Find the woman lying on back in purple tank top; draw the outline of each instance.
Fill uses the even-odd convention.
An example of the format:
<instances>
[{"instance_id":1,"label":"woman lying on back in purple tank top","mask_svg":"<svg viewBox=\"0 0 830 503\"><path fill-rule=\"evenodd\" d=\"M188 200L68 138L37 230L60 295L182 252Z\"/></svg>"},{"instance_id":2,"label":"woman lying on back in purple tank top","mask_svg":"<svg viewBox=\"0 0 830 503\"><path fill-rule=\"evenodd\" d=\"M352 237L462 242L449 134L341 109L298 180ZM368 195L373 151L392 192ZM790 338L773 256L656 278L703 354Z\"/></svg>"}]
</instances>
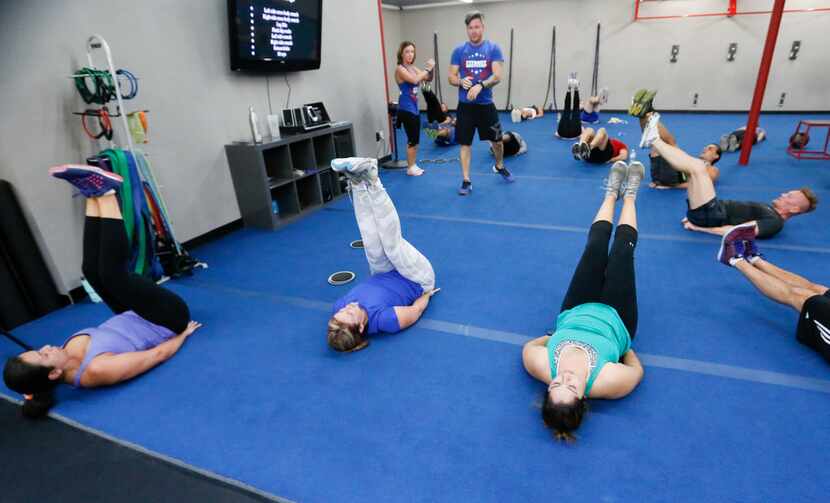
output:
<instances>
[{"instance_id":1,"label":"woman lying on back in purple tank top","mask_svg":"<svg viewBox=\"0 0 830 503\"><path fill-rule=\"evenodd\" d=\"M128 272L129 247L122 217L114 189L121 185L122 177L92 166L66 165L50 169L50 175L69 181L87 197L82 268L84 276L115 315L100 326L82 330L69 337L61 347L45 346L39 350L28 351L7 360L3 374L6 387L25 395L23 415L34 417L45 415L54 403L53 390L61 383L87 388L116 384L142 374L174 355L188 336L202 325L190 320L189 308L180 297L145 278Z\"/></svg>"}]
</instances>

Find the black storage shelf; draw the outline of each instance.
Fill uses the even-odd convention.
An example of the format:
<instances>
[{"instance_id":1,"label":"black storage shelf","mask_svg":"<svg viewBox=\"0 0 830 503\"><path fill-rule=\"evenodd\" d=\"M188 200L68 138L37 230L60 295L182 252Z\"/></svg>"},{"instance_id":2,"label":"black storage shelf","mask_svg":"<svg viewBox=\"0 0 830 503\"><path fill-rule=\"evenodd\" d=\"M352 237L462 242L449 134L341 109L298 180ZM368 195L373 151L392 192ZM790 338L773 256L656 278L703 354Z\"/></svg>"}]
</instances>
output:
<instances>
[{"instance_id":1,"label":"black storage shelf","mask_svg":"<svg viewBox=\"0 0 830 503\"><path fill-rule=\"evenodd\" d=\"M330 168L331 160L338 157L355 157L353 129L351 123L342 123L335 126L284 137L278 140L259 144L241 143L226 145L225 150L240 211L245 225L274 230L303 216L342 196L345 191L346 183L344 178Z\"/></svg>"}]
</instances>

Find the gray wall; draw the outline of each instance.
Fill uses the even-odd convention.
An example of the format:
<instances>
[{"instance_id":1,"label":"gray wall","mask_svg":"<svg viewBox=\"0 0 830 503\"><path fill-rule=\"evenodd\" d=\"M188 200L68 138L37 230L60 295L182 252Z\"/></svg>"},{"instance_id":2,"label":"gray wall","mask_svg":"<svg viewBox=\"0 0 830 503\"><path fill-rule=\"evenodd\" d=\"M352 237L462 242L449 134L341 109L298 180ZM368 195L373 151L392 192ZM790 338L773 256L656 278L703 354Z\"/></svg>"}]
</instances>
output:
<instances>
[{"instance_id":1,"label":"gray wall","mask_svg":"<svg viewBox=\"0 0 830 503\"><path fill-rule=\"evenodd\" d=\"M541 104L545 95L552 25L557 28L557 100L561 108L568 72L577 71L585 89L590 87L593 66L596 23L602 23L599 85L610 88L609 108L625 109L634 91L639 87L659 88L657 106L666 109L692 109L692 93L699 93L699 110L747 110L750 104L769 21L768 15L633 22L633 1L613 0L566 0L546 1L525 0L509 2L473 4L485 14L486 37L500 44L507 59L510 27L514 28L514 73L511 101L515 104ZM827 70L830 57L826 48L830 46L830 12L784 14L764 104L766 110L776 110L780 92L787 92L784 111L830 110L830 74ZM441 63L446 70L453 47L466 40L463 17L472 6L460 5L401 11L401 37L412 40L421 48L432 48L432 33L438 31ZM727 0L707 0L696 2L667 0L646 3L640 14L656 15L726 10ZM772 0L740 0L741 10L761 10L770 8ZM827 7L828 2L820 0L789 0L786 8ZM792 40L802 40L802 49L796 62L787 59ZM725 57L729 42L739 43L736 61L727 64ZM505 106L507 87L504 83L494 90L498 107ZM444 98L452 109L457 104L457 94L444 85ZM668 62L671 44L680 44L679 62L672 64Z\"/></svg>"},{"instance_id":2,"label":"gray wall","mask_svg":"<svg viewBox=\"0 0 830 503\"><path fill-rule=\"evenodd\" d=\"M68 1L26 0L0 0L0 45L3 49L0 82L3 112L0 116L0 176L14 185L62 290L78 287L80 275L83 199L72 199L70 186L47 177L48 166L79 161L103 148L84 137L78 118L70 113L86 108L67 76L86 63L85 42L90 33L99 33L111 44L116 66L130 69L141 79L138 99L129 103L128 108L148 108L150 142L146 147L170 209L173 226L182 242L240 218L223 148L226 143L250 136L246 108L254 104L264 128L268 105L265 78L231 73L229 67L226 0L78 0ZM328 0L324 2L322 65L321 70L289 74L292 105L323 100L333 119L354 121L358 154L376 155L374 132L387 126L377 4L375 0ZM273 110L281 109L288 95L285 81L280 77L271 79Z\"/></svg>"}]
</instances>

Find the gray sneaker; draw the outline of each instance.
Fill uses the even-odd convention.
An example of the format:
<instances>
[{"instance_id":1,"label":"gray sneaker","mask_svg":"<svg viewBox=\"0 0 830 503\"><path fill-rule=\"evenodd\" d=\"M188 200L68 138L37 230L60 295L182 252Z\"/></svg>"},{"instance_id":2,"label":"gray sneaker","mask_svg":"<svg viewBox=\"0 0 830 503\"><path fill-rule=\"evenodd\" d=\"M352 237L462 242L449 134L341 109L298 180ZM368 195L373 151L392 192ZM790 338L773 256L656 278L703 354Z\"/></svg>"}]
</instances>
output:
<instances>
[{"instance_id":1,"label":"gray sneaker","mask_svg":"<svg viewBox=\"0 0 830 503\"><path fill-rule=\"evenodd\" d=\"M728 151L730 134L725 134L720 137L719 144L719 146L722 152L724 152Z\"/></svg>"},{"instance_id":2,"label":"gray sneaker","mask_svg":"<svg viewBox=\"0 0 830 503\"><path fill-rule=\"evenodd\" d=\"M605 190L607 194L613 194L619 198L623 190L622 186L627 176L628 167L624 161L616 161L609 171L609 174L605 181Z\"/></svg>"},{"instance_id":3,"label":"gray sneaker","mask_svg":"<svg viewBox=\"0 0 830 503\"><path fill-rule=\"evenodd\" d=\"M628 170L625 184L625 188L622 194L623 197L636 197L637 192L644 177L645 171L644 165L638 161L633 161L628 166Z\"/></svg>"},{"instance_id":4,"label":"gray sneaker","mask_svg":"<svg viewBox=\"0 0 830 503\"><path fill-rule=\"evenodd\" d=\"M734 152L740 149L740 143L737 135L731 133L728 138L728 142L727 149L721 149L723 153L723 151Z\"/></svg>"}]
</instances>

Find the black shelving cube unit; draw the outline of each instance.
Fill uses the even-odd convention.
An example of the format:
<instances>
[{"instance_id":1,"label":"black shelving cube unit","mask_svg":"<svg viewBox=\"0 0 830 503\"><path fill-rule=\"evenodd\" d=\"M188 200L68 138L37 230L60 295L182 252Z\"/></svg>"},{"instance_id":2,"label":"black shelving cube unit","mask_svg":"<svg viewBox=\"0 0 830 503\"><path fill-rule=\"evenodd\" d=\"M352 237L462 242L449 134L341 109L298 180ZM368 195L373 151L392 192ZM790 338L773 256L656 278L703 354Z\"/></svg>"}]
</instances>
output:
<instances>
[{"instance_id":1,"label":"black shelving cube unit","mask_svg":"<svg viewBox=\"0 0 830 503\"><path fill-rule=\"evenodd\" d=\"M331 160L338 157L355 157L353 129L350 123L334 126L289 136L274 141L257 144L241 143L226 145L225 150L240 211L245 225L274 230L344 195L346 186L345 179L329 168Z\"/></svg>"}]
</instances>

